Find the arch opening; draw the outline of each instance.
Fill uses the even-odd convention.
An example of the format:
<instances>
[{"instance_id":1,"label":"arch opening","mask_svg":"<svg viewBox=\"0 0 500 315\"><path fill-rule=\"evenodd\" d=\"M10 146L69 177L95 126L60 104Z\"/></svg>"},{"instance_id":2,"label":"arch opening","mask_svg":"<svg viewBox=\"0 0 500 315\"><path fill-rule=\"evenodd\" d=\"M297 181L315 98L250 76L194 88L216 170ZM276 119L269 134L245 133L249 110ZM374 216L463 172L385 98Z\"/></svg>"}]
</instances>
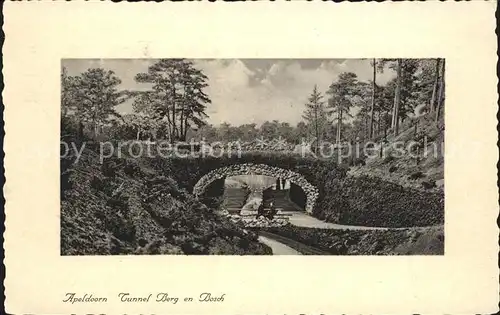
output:
<instances>
[{"instance_id":1,"label":"arch opening","mask_svg":"<svg viewBox=\"0 0 500 315\"><path fill-rule=\"evenodd\" d=\"M245 164L236 164L220 168L213 170L200 178L193 189L193 194L198 197L202 196L207 188L215 181L220 180L224 180L231 177L245 175L261 175L274 178L275 182L268 186L266 190L288 190L290 194L298 194L290 197L293 202L298 201L297 205L304 209L307 213L312 213L319 194L318 189L307 181L302 175L293 171L264 164L255 164L247 163Z\"/></svg>"}]
</instances>

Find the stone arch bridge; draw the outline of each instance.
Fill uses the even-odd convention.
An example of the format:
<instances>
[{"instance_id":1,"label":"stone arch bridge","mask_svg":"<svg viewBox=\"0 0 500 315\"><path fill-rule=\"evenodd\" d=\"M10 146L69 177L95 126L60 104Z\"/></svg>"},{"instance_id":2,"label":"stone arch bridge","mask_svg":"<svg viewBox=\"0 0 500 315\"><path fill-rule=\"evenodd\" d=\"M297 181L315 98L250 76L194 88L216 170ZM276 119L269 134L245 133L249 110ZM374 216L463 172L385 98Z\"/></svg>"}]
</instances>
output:
<instances>
[{"instance_id":1,"label":"stone arch bridge","mask_svg":"<svg viewBox=\"0 0 500 315\"><path fill-rule=\"evenodd\" d=\"M193 194L196 196L201 196L210 184L217 180L220 180L230 176L247 175L264 175L287 180L298 186L304 191L306 197L305 212L312 213L317 199L319 195L318 189L304 178L304 176L296 172L279 167L262 164L244 163L246 164L235 164L222 167L213 170L202 176L198 181L193 188Z\"/></svg>"}]
</instances>

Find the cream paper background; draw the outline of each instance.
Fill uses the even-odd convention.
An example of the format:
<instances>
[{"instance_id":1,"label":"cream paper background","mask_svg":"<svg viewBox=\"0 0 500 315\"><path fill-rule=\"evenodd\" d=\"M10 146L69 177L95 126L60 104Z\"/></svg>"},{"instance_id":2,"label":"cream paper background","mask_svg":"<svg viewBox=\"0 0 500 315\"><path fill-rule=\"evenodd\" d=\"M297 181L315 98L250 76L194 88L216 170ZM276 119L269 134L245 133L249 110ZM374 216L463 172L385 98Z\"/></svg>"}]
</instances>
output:
<instances>
[{"instance_id":1,"label":"cream paper background","mask_svg":"<svg viewBox=\"0 0 500 315\"><path fill-rule=\"evenodd\" d=\"M250 314L413 313L492 313L498 309L497 227L496 220L498 214L496 125L497 95L494 1L402 3L253 2L249 3L140 3L26 1L4 3L6 41L3 48L5 89L3 93L5 106L6 230L5 237L6 263L6 308L8 313L63 314L75 313L138 314ZM60 65L62 58L142 58L147 57L244 58L446 57L446 198L445 255L440 257L406 257L334 256L316 257L186 256L60 257L59 252L59 143ZM224 303L128 304L117 302L120 291L140 295L162 292L181 298L207 292L226 294ZM65 304L62 300L66 292L108 297L108 304Z\"/></svg>"}]
</instances>

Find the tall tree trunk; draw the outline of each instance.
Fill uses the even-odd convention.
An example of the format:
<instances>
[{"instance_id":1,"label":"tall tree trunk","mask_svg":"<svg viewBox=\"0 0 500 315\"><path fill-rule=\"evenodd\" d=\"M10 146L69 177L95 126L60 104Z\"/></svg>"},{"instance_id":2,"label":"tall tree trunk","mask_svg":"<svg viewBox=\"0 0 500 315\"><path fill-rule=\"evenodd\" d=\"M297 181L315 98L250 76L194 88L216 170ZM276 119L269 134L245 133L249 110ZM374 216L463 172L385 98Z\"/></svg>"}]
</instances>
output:
<instances>
[{"instance_id":1,"label":"tall tree trunk","mask_svg":"<svg viewBox=\"0 0 500 315\"><path fill-rule=\"evenodd\" d=\"M393 120L393 133L396 137L399 133L399 111L400 103L401 91L402 77L401 73L402 63L402 59L398 59L397 62L397 83L396 87L394 103Z\"/></svg>"},{"instance_id":2,"label":"tall tree trunk","mask_svg":"<svg viewBox=\"0 0 500 315\"><path fill-rule=\"evenodd\" d=\"M79 135L80 139L83 139L84 135L84 125L81 119L80 119L78 123L79 129L78 127Z\"/></svg>"},{"instance_id":3,"label":"tall tree trunk","mask_svg":"<svg viewBox=\"0 0 500 315\"><path fill-rule=\"evenodd\" d=\"M168 96L166 93L164 100L165 104L166 104L164 116L163 116L162 120L166 119L167 134L169 138L169 141L172 145L175 141L173 134L174 136L173 126L174 128L174 123L172 122L171 111L168 98Z\"/></svg>"},{"instance_id":4,"label":"tall tree trunk","mask_svg":"<svg viewBox=\"0 0 500 315\"><path fill-rule=\"evenodd\" d=\"M94 119L92 128L93 130L94 136L95 138L98 134L98 121L97 123L96 119Z\"/></svg>"},{"instance_id":5,"label":"tall tree trunk","mask_svg":"<svg viewBox=\"0 0 500 315\"><path fill-rule=\"evenodd\" d=\"M169 138L170 143L172 143L172 145L175 141L174 136L173 125L171 120L169 111L168 110L165 116L167 119L167 130Z\"/></svg>"},{"instance_id":6,"label":"tall tree trunk","mask_svg":"<svg viewBox=\"0 0 500 315\"><path fill-rule=\"evenodd\" d=\"M93 133L94 138L96 134L96 127L95 129L96 123L96 113L94 108L94 112L90 122L89 123L88 127L90 132Z\"/></svg>"},{"instance_id":7,"label":"tall tree trunk","mask_svg":"<svg viewBox=\"0 0 500 315\"><path fill-rule=\"evenodd\" d=\"M171 86L172 84L172 96L171 94L172 100L172 125L173 141L176 141L178 138L178 133L176 117L176 94L175 81L173 80Z\"/></svg>"},{"instance_id":8,"label":"tall tree trunk","mask_svg":"<svg viewBox=\"0 0 500 315\"><path fill-rule=\"evenodd\" d=\"M169 123L167 123L167 132L168 140L172 145L174 141L173 142L171 127Z\"/></svg>"},{"instance_id":9,"label":"tall tree trunk","mask_svg":"<svg viewBox=\"0 0 500 315\"><path fill-rule=\"evenodd\" d=\"M182 107L181 111L180 120L180 137L183 138L184 132L184 127L185 129L184 122L185 122L184 117L184 110ZM185 140L180 140L183 141Z\"/></svg>"},{"instance_id":10,"label":"tall tree trunk","mask_svg":"<svg viewBox=\"0 0 500 315\"><path fill-rule=\"evenodd\" d=\"M341 122L342 110L339 106L339 111L337 116L337 120L336 137L336 143L339 147L340 143L341 129Z\"/></svg>"},{"instance_id":11,"label":"tall tree trunk","mask_svg":"<svg viewBox=\"0 0 500 315\"><path fill-rule=\"evenodd\" d=\"M319 146L319 129L318 112L318 103L314 104L315 114L315 133L316 137L315 154L319 153L318 152Z\"/></svg>"},{"instance_id":12,"label":"tall tree trunk","mask_svg":"<svg viewBox=\"0 0 500 315\"><path fill-rule=\"evenodd\" d=\"M180 133L181 137L183 140L181 141L185 141L186 136L187 132L187 114L186 112L188 105L186 94L187 94L186 89L186 87L184 87L183 101L181 109L180 124Z\"/></svg>"},{"instance_id":13,"label":"tall tree trunk","mask_svg":"<svg viewBox=\"0 0 500 315\"><path fill-rule=\"evenodd\" d=\"M392 128L394 127L395 113L395 102L394 100L393 105L391 111L391 123L390 127Z\"/></svg>"},{"instance_id":14,"label":"tall tree trunk","mask_svg":"<svg viewBox=\"0 0 500 315\"><path fill-rule=\"evenodd\" d=\"M184 126L182 131L181 134L182 141L186 141L187 135L187 128L188 130L187 123L187 118L185 115L183 119L184 123L183 121L183 126Z\"/></svg>"},{"instance_id":15,"label":"tall tree trunk","mask_svg":"<svg viewBox=\"0 0 500 315\"><path fill-rule=\"evenodd\" d=\"M365 134L364 136L367 140L370 136L370 123L371 117L367 117L369 116L365 117Z\"/></svg>"},{"instance_id":16,"label":"tall tree trunk","mask_svg":"<svg viewBox=\"0 0 500 315\"><path fill-rule=\"evenodd\" d=\"M445 60L443 60L441 64L441 74L439 90L439 94L436 107L435 123L438 127L440 115L443 104L444 97L445 79Z\"/></svg>"},{"instance_id":17,"label":"tall tree trunk","mask_svg":"<svg viewBox=\"0 0 500 315\"><path fill-rule=\"evenodd\" d=\"M440 62L440 58L437 58L436 61L435 73L433 89L430 105L430 111L432 114L435 110L435 103L438 90L439 80Z\"/></svg>"},{"instance_id":18,"label":"tall tree trunk","mask_svg":"<svg viewBox=\"0 0 500 315\"><path fill-rule=\"evenodd\" d=\"M373 62L373 73L372 92L372 98L370 116L369 130L369 134L368 138L371 139L373 138L373 127L375 101L376 78L376 60L374 57Z\"/></svg>"},{"instance_id":19,"label":"tall tree trunk","mask_svg":"<svg viewBox=\"0 0 500 315\"><path fill-rule=\"evenodd\" d=\"M377 122L377 136L380 135L381 125L381 112L382 111L378 110L377 119L378 117Z\"/></svg>"},{"instance_id":20,"label":"tall tree trunk","mask_svg":"<svg viewBox=\"0 0 500 315\"><path fill-rule=\"evenodd\" d=\"M337 145L341 146L340 145L340 138L342 131L342 107L340 107L337 121Z\"/></svg>"},{"instance_id":21,"label":"tall tree trunk","mask_svg":"<svg viewBox=\"0 0 500 315\"><path fill-rule=\"evenodd\" d=\"M388 138L387 137L388 123L388 111L386 112L384 112L384 139Z\"/></svg>"}]
</instances>

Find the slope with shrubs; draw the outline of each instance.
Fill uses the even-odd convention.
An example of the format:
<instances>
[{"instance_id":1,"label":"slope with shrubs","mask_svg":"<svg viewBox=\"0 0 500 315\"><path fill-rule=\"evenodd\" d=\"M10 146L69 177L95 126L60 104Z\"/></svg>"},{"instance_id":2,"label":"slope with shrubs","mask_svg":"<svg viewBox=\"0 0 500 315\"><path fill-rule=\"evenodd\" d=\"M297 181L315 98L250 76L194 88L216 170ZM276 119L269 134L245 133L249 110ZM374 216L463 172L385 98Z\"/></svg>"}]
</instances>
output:
<instances>
[{"instance_id":1,"label":"slope with shrubs","mask_svg":"<svg viewBox=\"0 0 500 315\"><path fill-rule=\"evenodd\" d=\"M344 178L340 179L325 177L327 179L322 190L318 205L313 214L320 219L340 224L382 227L394 227L431 226L444 224L444 157L442 153L444 136L443 120L438 124L430 117L423 116L419 121L418 130L409 125L396 137L388 137L388 143L384 146L383 157L376 156L367 159L365 165L351 167ZM407 148L405 152L396 153L394 148Z\"/></svg>"},{"instance_id":2,"label":"slope with shrubs","mask_svg":"<svg viewBox=\"0 0 500 315\"><path fill-rule=\"evenodd\" d=\"M74 157L68 156L61 158L61 255L156 254L252 254L256 255L271 254L271 249L257 241L257 235L246 231L210 209L178 186L174 180L166 176L161 176L141 166L137 160L110 158L100 165L97 145L88 141L78 162L74 164Z\"/></svg>"},{"instance_id":3,"label":"slope with shrubs","mask_svg":"<svg viewBox=\"0 0 500 315\"><path fill-rule=\"evenodd\" d=\"M320 219L340 224L379 227L389 227L393 228L440 225L444 223L444 195L440 193L423 192L406 187L375 177L361 176L357 177L349 176L340 181L331 181L325 185L325 194L314 211L314 215Z\"/></svg>"},{"instance_id":4,"label":"slope with shrubs","mask_svg":"<svg viewBox=\"0 0 500 315\"><path fill-rule=\"evenodd\" d=\"M382 178L363 175L357 176L347 176L346 165L339 165L334 161L325 159L307 158L289 154L278 154L266 152L251 152L238 156L223 157L187 158L172 157L168 158L149 158L141 161L161 174L171 174L183 189L190 191L199 179L212 170L230 165L252 162L256 164L265 164L295 171L303 176L310 183L318 189L318 198L312 214L322 220L339 224L384 227L399 227L426 226L442 224L444 219L444 199L439 191L422 191L400 185ZM292 196L298 204L305 203L305 196L296 195Z\"/></svg>"},{"instance_id":5,"label":"slope with shrubs","mask_svg":"<svg viewBox=\"0 0 500 315\"><path fill-rule=\"evenodd\" d=\"M393 230L350 230L311 228L294 226L289 224L283 227L277 228L264 228L263 230L289 239L322 251L327 255L436 255L444 255L444 232L442 227L413 228Z\"/></svg>"},{"instance_id":6,"label":"slope with shrubs","mask_svg":"<svg viewBox=\"0 0 500 315\"><path fill-rule=\"evenodd\" d=\"M377 177L407 187L422 191L437 192L444 192L444 118L440 119L437 125L432 116L424 116L420 118L416 130L411 121L403 125L401 133L396 137L390 134L384 147L382 156L374 156L365 160L365 165L361 166L353 167L349 170L349 175L356 176L363 175ZM401 152L401 148L406 149ZM399 152L395 149L398 148Z\"/></svg>"}]
</instances>

